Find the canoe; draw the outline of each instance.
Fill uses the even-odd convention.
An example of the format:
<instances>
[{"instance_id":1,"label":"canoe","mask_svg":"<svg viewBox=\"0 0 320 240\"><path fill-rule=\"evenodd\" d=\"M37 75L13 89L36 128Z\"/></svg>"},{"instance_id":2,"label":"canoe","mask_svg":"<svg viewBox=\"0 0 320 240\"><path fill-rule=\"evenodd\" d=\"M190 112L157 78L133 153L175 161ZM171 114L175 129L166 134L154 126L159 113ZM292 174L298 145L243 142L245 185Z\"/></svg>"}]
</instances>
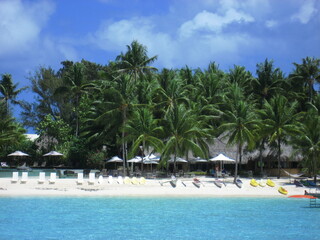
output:
<instances>
[{"instance_id":1,"label":"canoe","mask_svg":"<svg viewBox=\"0 0 320 240\"><path fill-rule=\"evenodd\" d=\"M242 188L243 182L239 179L237 179L235 183L237 187Z\"/></svg>"},{"instance_id":2,"label":"canoe","mask_svg":"<svg viewBox=\"0 0 320 240\"><path fill-rule=\"evenodd\" d=\"M266 183L267 185L271 187L275 187L275 183L271 180L269 178Z\"/></svg>"},{"instance_id":3,"label":"canoe","mask_svg":"<svg viewBox=\"0 0 320 240\"><path fill-rule=\"evenodd\" d=\"M279 187L278 192L284 195L287 195L288 193L288 191L282 187Z\"/></svg>"},{"instance_id":4,"label":"canoe","mask_svg":"<svg viewBox=\"0 0 320 240\"><path fill-rule=\"evenodd\" d=\"M316 199L316 197L309 195L290 195L292 196L288 196L288 198L303 198L312 199Z\"/></svg>"},{"instance_id":5,"label":"canoe","mask_svg":"<svg viewBox=\"0 0 320 240\"><path fill-rule=\"evenodd\" d=\"M217 187L221 188L222 186L222 182L218 180L215 180L214 183Z\"/></svg>"},{"instance_id":6,"label":"canoe","mask_svg":"<svg viewBox=\"0 0 320 240\"><path fill-rule=\"evenodd\" d=\"M250 185L254 187L256 187L260 184L254 179L253 179L250 181Z\"/></svg>"},{"instance_id":7,"label":"canoe","mask_svg":"<svg viewBox=\"0 0 320 240\"><path fill-rule=\"evenodd\" d=\"M200 180L199 180L196 178L194 178L192 183L198 188L200 188L201 183Z\"/></svg>"},{"instance_id":8,"label":"canoe","mask_svg":"<svg viewBox=\"0 0 320 240\"><path fill-rule=\"evenodd\" d=\"M172 187L176 187L177 183L177 179L172 179L170 182L170 183Z\"/></svg>"}]
</instances>

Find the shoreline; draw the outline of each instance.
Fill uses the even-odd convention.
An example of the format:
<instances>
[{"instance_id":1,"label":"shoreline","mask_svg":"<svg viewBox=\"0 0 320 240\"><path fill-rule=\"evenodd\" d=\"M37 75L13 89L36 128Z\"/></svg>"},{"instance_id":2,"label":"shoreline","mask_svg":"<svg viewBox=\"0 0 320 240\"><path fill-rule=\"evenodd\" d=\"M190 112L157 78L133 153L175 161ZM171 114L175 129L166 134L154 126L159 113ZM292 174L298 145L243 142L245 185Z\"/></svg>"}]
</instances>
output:
<instances>
[{"instance_id":1,"label":"shoreline","mask_svg":"<svg viewBox=\"0 0 320 240\"><path fill-rule=\"evenodd\" d=\"M198 188L192 183L192 179L179 178L175 188L171 186L168 182L161 185L160 182L168 181L168 179L147 179L145 184L141 185L125 184L118 184L115 178L111 185L105 178L103 183L99 184L97 180L93 185L88 184L88 179L84 179L83 185L77 185L77 179L57 179L54 184L49 184L48 179L42 184L38 184L38 178L29 178L26 183L11 183L11 178L0 178L0 197L111 197L133 197L137 198L146 197L168 197L179 198L183 197L190 198L227 198L231 197L236 198L274 198L287 197L291 195L303 195L305 190L309 191L309 187L297 187L293 184L289 184L289 178L275 179L271 179L275 182L275 187L271 187L267 186L263 187L254 187L250 186L250 179L246 178L240 179L244 182L242 188L238 188L235 184L232 183L233 178L220 179L226 183L220 188L214 185L214 178L201 177L200 180L203 184ZM283 195L278 192L278 187L283 187L288 191L288 195ZM266 178L260 181L266 182Z\"/></svg>"}]
</instances>

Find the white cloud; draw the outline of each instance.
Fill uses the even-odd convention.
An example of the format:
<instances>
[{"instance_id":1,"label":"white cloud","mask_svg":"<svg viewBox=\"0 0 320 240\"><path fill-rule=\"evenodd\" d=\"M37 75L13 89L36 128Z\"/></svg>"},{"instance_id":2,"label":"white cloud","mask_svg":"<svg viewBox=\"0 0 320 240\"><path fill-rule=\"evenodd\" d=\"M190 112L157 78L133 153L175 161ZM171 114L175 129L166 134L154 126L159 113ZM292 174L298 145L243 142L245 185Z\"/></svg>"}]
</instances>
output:
<instances>
[{"instance_id":1,"label":"white cloud","mask_svg":"<svg viewBox=\"0 0 320 240\"><path fill-rule=\"evenodd\" d=\"M265 22L265 26L269 28L272 28L277 26L278 24L278 22L274 20L268 20Z\"/></svg>"},{"instance_id":2,"label":"white cloud","mask_svg":"<svg viewBox=\"0 0 320 240\"><path fill-rule=\"evenodd\" d=\"M24 51L28 49L34 42L38 41L39 36L43 26L45 25L48 18L52 13L54 8L53 3L46 1L41 1L29 3L26 3L19 0L5 0L0 2L0 33L1 31L0 40L0 56L5 54Z\"/></svg>"},{"instance_id":3,"label":"white cloud","mask_svg":"<svg viewBox=\"0 0 320 240\"><path fill-rule=\"evenodd\" d=\"M213 33L219 33L228 25L235 22L238 23L244 23L253 22L254 18L247 14L243 13L232 8L228 9L224 16L219 15L211 12L203 11L197 14L193 19L182 24L179 30L180 36L184 38L187 38L199 31L203 31Z\"/></svg>"},{"instance_id":4,"label":"white cloud","mask_svg":"<svg viewBox=\"0 0 320 240\"><path fill-rule=\"evenodd\" d=\"M317 10L314 5L315 5L315 1L311 0L309 1L303 1L303 4L300 9L299 12L293 15L292 14L291 20L295 21L296 20L304 24L308 23L313 16L317 13Z\"/></svg>"}]
</instances>

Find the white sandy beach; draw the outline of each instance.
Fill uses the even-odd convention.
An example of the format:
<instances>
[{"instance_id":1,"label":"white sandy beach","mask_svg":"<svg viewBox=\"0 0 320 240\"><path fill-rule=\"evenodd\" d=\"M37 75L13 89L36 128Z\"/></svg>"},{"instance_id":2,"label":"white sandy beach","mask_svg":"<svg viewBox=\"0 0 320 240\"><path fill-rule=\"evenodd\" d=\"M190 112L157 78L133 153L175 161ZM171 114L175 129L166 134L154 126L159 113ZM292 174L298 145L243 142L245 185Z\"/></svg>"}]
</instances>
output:
<instances>
[{"instance_id":1,"label":"white sandy beach","mask_svg":"<svg viewBox=\"0 0 320 240\"><path fill-rule=\"evenodd\" d=\"M57 179L54 184L49 184L48 179L42 184L39 184L37 178L29 178L26 183L11 183L11 178L0 178L0 197L37 196L68 196L73 197L77 196L81 197L88 196L96 197L100 196L107 197L189 197L287 197L291 195L303 195L308 188L302 187L297 187L289 182L289 179L285 178L280 179L272 178L276 185L275 187L271 187L267 186L263 187L254 187L250 186L250 179L242 179L243 185L241 189L232 183L233 178L222 179L226 185L219 188L213 184L214 178L199 178L203 184L198 189L192 182L192 178L179 178L177 186L174 189L169 183L165 183L161 186L160 182L166 181L169 179L147 179L145 185L122 184L118 184L115 179L111 185L105 178L104 183L100 184L96 181L95 185L89 185L87 178L82 185L77 185L76 179ZM283 195L278 192L280 185L288 191L288 195ZM266 180L261 181L266 182Z\"/></svg>"}]
</instances>

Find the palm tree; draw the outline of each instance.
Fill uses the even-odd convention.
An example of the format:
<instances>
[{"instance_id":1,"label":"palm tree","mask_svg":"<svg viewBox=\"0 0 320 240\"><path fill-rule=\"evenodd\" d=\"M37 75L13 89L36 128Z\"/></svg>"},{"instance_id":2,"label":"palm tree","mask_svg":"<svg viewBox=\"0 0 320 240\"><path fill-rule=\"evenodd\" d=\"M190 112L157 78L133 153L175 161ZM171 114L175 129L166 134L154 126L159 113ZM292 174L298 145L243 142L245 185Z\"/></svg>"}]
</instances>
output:
<instances>
[{"instance_id":1,"label":"palm tree","mask_svg":"<svg viewBox=\"0 0 320 240\"><path fill-rule=\"evenodd\" d=\"M118 68L117 72L129 74L131 79L135 82L138 80L138 77L144 74L150 72L158 70L155 67L149 66L152 63L157 59L157 55L150 58L147 55L148 52L146 47L141 44L137 41L132 41L131 45L127 45L127 52L125 53L121 53L116 59Z\"/></svg>"},{"instance_id":2,"label":"palm tree","mask_svg":"<svg viewBox=\"0 0 320 240\"><path fill-rule=\"evenodd\" d=\"M304 158L303 164L309 169L309 172L313 174L315 183L317 179L318 168L320 161L320 119L319 115L317 111L311 108L307 113L301 125L301 134L293 135L293 142L296 148L301 150L302 154Z\"/></svg>"},{"instance_id":3,"label":"palm tree","mask_svg":"<svg viewBox=\"0 0 320 240\"><path fill-rule=\"evenodd\" d=\"M307 86L308 90L309 101L312 102L313 96L315 91L314 90L314 86L315 82L320 82L320 59L317 59L308 57L303 59L302 60L302 64L292 63L294 64L296 68L294 72L291 77L294 80L296 80L300 82L305 86Z\"/></svg>"},{"instance_id":4,"label":"palm tree","mask_svg":"<svg viewBox=\"0 0 320 240\"><path fill-rule=\"evenodd\" d=\"M198 121L197 116L194 114L183 105L180 104L175 107L169 111L165 118L165 126L164 128L166 137L164 149L162 155L162 160L168 159L171 154L173 154L174 160L174 175L176 172L176 162L177 156L181 156L190 150L197 156L207 157L208 146L205 140L208 136L205 129L201 127L202 125L201 121Z\"/></svg>"},{"instance_id":5,"label":"palm tree","mask_svg":"<svg viewBox=\"0 0 320 240\"><path fill-rule=\"evenodd\" d=\"M9 112L9 102L13 103L14 104L22 105L22 102L17 100L16 99L17 95L27 88L28 87L19 88L21 89L16 89L18 84L13 84L13 82L11 74L3 74L0 83L0 93L1 93L3 97L2 98L6 104L6 109L7 115Z\"/></svg>"},{"instance_id":6,"label":"palm tree","mask_svg":"<svg viewBox=\"0 0 320 240\"><path fill-rule=\"evenodd\" d=\"M226 110L223 117L224 121L218 129L224 133L224 137L228 138L228 144L231 145L237 144L237 157L236 161L235 170L234 182L235 184L238 174L238 164L241 164L243 148L247 144L250 149L254 146L255 132L258 128L258 126L255 112L254 111L254 105L247 102L243 100L231 102L230 103L231 110Z\"/></svg>"},{"instance_id":7,"label":"palm tree","mask_svg":"<svg viewBox=\"0 0 320 240\"><path fill-rule=\"evenodd\" d=\"M300 132L296 121L300 114L296 113L298 103L296 102L289 103L286 97L279 95L277 95L268 101L265 101L263 109L259 112L262 119L261 126L262 131L269 136L269 142L271 143L276 142L278 151L277 150L278 170L278 178L280 178L280 172L281 164L280 166L281 152L281 144L284 143L288 136L301 133Z\"/></svg>"},{"instance_id":8,"label":"palm tree","mask_svg":"<svg viewBox=\"0 0 320 240\"><path fill-rule=\"evenodd\" d=\"M163 143L159 136L162 136L163 128L158 124L158 120L154 119L152 112L146 108L141 109L137 109L133 114L130 120L127 121L124 127L124 131L130 133L126 136L126 140L133 142L131 153L132 157L134 155L142 144L142 157L146 156L145 155L145 151L149 146L153 147L156 152L161 152L163 148Z\"/></svg>"},{"instance_id":9,"label":"palm tree","mask_svg":"<svg viewBox=\"0 0 320 240\"><path fill-rule=\"evenodd\" d=\"M55 95L64 94L70 94L69 96L74 102L76 127L75 125L75 136L79 136L79 130L80 124L79 119L79 109L81 98L84 93L87 93L88 88L93 87L92 83L87 83L85 77L84 69L84 65L81 63L74 63L70 68L65 74L64 77L65 85L60 87L56 89L55 94Z\"/></svg>"}]
</instances>

